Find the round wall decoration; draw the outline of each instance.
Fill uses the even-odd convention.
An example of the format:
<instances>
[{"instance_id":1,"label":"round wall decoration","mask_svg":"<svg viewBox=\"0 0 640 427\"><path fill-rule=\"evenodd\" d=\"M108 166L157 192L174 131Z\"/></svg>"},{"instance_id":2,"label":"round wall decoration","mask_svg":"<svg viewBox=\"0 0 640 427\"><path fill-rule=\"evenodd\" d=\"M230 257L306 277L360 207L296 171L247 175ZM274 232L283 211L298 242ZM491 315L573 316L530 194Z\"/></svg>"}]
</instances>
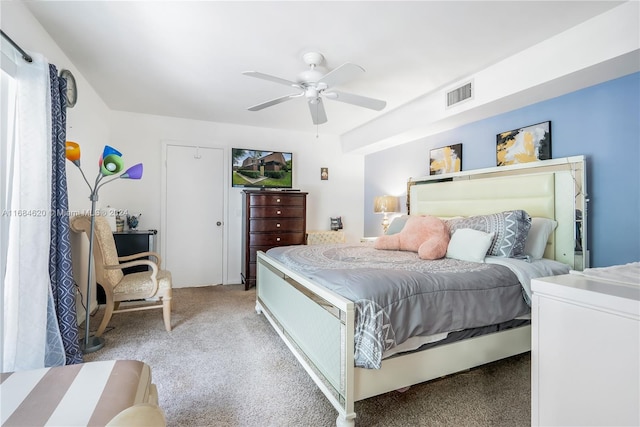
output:
<instances>
[{"instance_id":1,"label":"round wall decoration","mask_svg":"<svg viewBox=\"0 0 640 427\"><path fill-rule=\"evenodd\" d=\"M71 71L66 69L62 69L60 73L60 77L64 78L67 82L67 92L66 90L67 107L72 108L74 107L77 101L77 88L75 79Z\"/></svg>"}]
</instances>

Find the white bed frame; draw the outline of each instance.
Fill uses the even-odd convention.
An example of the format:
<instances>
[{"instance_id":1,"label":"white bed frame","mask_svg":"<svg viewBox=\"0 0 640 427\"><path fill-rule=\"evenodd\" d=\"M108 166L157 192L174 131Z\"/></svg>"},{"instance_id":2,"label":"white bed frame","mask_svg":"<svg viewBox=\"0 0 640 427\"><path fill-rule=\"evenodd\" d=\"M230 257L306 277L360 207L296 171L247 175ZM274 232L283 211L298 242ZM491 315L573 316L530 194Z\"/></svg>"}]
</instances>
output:
<instances>
[{"instance_id":1,"label":"white bed frame","mask_svg":"<svg viewBox=\"0 0 640 427\"><path fill-rule=\"evenodd\" d=\"M354 303L316 284L259 251L257 267L257 313L263 313L308 373L339 413L336 426L355 426L354 403L360 400L529 351L531 347L530 326L525 326L385 359L380 370L354 367ZM555 218L558 226L547 247L545 257L564 262L577 269L589 264L575 255L575 209L581 209L585 221L584 204L576 205L576 200L583 200L585 192L585 164L583 156L509 167L495 168L410 180L410 213L447 217L486 214L512 209L524 209L532 216ZM582 222L584 243L587 223ZM443 178L451 181L440 182Z\"/></svg>"}]
</instances>

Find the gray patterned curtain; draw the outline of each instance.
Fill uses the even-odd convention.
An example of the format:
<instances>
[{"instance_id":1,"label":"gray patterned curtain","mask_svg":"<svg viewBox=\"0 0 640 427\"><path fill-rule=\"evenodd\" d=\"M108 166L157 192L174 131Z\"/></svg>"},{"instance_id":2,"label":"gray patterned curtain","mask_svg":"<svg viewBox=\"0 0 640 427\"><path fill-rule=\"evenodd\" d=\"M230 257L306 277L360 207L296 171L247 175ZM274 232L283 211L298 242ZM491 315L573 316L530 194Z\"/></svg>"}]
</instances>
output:
<instances>
[{"instance_id":1,"label":"gray patterned curtain","mask_svg":"<svg viewBox=\"0 0 640 427\"><path fill-rule=\"evenodd\" d=\"M68 207L68 195L67 191L65 146L66 138L66 80L59 77L55 65L49 64L51 88L52 156L51 222L51 234L49 270L51 282L51 288L54 318L49 317L48 340L54 339L58 329L61 336L67 365L82 363L83 357L80 349L76 315L74 282L72 274L72 269Z\"/></svg>"}]
</instances>

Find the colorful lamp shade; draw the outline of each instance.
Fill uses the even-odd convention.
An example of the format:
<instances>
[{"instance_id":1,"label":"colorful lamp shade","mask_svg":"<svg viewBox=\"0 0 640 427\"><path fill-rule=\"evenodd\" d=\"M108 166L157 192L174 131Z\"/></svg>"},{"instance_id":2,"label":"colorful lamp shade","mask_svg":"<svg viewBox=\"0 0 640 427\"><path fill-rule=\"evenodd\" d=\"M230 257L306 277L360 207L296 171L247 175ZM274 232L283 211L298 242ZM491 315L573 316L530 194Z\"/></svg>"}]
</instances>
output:
<instances>
[{"instance_id":1,"label":"colorful lamp shade","mask_svg":"<svg viewBox=\"0 0 640 427\"><path fill-rule=\"evenodd\" d=\"M80 158L81 156L80 147L78 143L71 141L66 141L66 148L65 152L66 158L75 164L79 167L80 165Z\"/></svg>"},{"instance_id":2,"label":"colorful lamp shade","mask_svg":"<svg viewBox=\"0 0 640 427\"><path fill-rule=\"evenodd\" d=\"M105 158L110 155L115 155L121 157L122 157L122 153L110 146L106 145L103 150L102 158Z\"/></svg>"},{"instance_id":3,"label":"colorful lamp shade","mask_svg":"<svg viewBox=\"0 0 640 427\"><path fill-rule=\"evenodd\" d=\"M111 176L120 173L124 168L124 162L122 158L122 153L112 147L107 145L104 149L99 161L99 175L96 183L102 179L101 177ZM81 153L79 144L73 141L66 141L65 147L66 149L65 153L67 160L71 161L80 169L80 161ZM143 174L143 164L139 163L126 170L119 178L128 179L141 179Z\"/></svg>"},{"instance_id":4,"label":"colorful lamp shade","mask_svg":"<svg viewBox=\"0 0 640 427\"><path fill-rule=\"evenodd\" d=\"M100 160L100 171L103 176L108 176L116 174L120 172L124 167L124 163L122 159L122 155L120 152L109 146L105 146L102 156Z\"/></svg>"},{"instance_id":5,"label":"colorful lamp shade","mask_svg":"<svg viewBox=\"0 0 640 427\"><path fill-rule=\"evenodd\" d=\"M141 179L143 174L143 165L144 164L140 163L131 167L123 173L120 177L120 178L127 179Z\"/></svg>"}]
</instances>

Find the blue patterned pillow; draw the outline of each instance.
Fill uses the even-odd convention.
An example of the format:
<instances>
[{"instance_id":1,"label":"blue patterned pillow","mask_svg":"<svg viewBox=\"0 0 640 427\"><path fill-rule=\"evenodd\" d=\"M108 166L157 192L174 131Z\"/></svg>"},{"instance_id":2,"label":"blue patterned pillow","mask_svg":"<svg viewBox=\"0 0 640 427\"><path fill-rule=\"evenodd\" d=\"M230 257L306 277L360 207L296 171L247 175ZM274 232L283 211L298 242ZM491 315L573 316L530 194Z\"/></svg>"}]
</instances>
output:
<instances>
[{"instance_id":1,"label":"blue patterned pillow","mask_svg":"<svg viewBox=\"0 0 640 427\"><path fill-rule=\"evenodd\" d=\"M526 258L525 251L525 245L527 236L531 226L531 218L525 210L513 210L494 214L475 216L465 218L455 219L448 221L450 234L459 229L469 228L487 233L494 233L493 241L487 253L489 255L501 257L520 258Z\"/></svg>"}]
</instances>

